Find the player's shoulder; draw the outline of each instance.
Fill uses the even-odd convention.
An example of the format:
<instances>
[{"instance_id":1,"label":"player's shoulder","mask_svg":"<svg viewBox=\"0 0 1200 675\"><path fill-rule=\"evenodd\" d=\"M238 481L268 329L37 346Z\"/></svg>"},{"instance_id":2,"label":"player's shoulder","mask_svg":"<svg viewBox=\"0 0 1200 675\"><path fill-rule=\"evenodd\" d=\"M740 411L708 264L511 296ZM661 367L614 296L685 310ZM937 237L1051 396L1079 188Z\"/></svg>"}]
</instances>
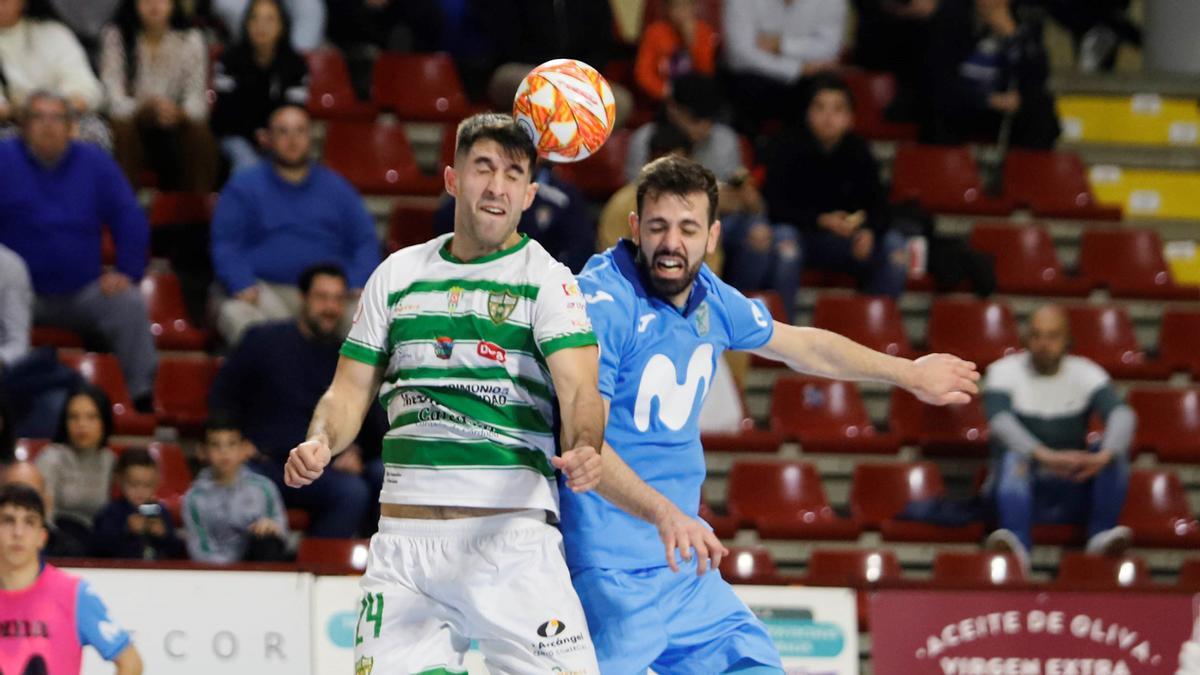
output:
<instances>
[{"instance_id":1,"label":"player's shoulder","mask_svg":"<svg viewBox=\"0 0 1200 675\"><path fill-rule=\"evenodd\" d=\"M708 300L716 304L717 308L723 311L729 306L736 303L747 304L755 302L733 286L721 279L704 262L701 266L696 282L704 286Z\"/></svg>"},{"instance_id":2,"label":"player's shoulder","mask_svg":"<svg viewBox=\"0 0 1200 675\"><path fill-rule=\"evenodd\" d=\"M390 284L398 280L408 278L414 278L419 275L438 260L446 243L451 238L452 232L434 238L426 242L402 248L388 255L379 265L374 274L383 276Z\"/></svg>"},{"instance_id":3,"label":"player's shoulder","mask_svg":"<svg viewBox=\"0 0 1200 675\"><path fill-rule=\"evenodd\" d=\"M577 277L580 287L584 293L590 307L596 305L609 304L621 307L631 306L636 295L632 282L620 271L615 259L616 249L622 245L619 241L615 246L592 256Z\"/></svg>"}]
</instances>

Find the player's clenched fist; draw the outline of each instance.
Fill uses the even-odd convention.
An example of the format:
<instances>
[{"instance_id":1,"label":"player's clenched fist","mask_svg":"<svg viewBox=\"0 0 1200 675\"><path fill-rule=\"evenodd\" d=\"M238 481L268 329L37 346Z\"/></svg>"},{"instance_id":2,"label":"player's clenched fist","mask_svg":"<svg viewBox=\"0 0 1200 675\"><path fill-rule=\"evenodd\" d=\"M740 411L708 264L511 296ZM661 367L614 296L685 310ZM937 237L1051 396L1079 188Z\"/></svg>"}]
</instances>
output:
<instances>
[{"instance_id":1,"label":"player's clenched fist","mask_svg":"<svg viewBox=\"0 0 1200 675\"><path fill-rule=\"evenodd\" d=\"M285 485L295 488L309 485L322 475L324 468L331 462L331 452L327 444L318 440L310 440L300 444L291 450L284 468Z\"/></svg>"},{"instance_id":2,"label":"player's clenched fist","mask_svg":"<svg viewBox=\"0 0 1200 675\"><path fill-rule=\"evenodd\" d=\"M565 452L560 456L551 457L551 462L556 468L562 471L568 477L567 486L577 493L585 492L593 489L599 484L602 474L602 462L600 454L595 448L588 446L582 446Z\"/></svg>"}]
</instances>

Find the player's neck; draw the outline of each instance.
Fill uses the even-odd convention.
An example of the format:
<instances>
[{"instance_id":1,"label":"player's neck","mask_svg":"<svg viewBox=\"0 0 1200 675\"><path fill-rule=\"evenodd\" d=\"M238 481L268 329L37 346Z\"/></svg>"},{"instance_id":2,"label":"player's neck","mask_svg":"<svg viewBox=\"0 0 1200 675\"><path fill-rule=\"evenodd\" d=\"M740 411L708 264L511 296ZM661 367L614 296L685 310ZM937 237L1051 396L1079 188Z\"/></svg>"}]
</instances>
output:
<instances>
[{"instance_id":1,"label":"player's neck","mask_svg":"<svg viewBox=\"0 0 1200 675\"><path fill-rule=\"evenodd\" d=\"M687 288L674 296L663 298L671 303L674 307L682 312L686 307L692 291L692 284L689 284Z\"/></svg>"},{"instance_id":2,"label":"player's neck","mask_svg":"<svg viewBox=\"0 0 1200 675\"><path fill-rule=\"evenodd\" d=\"M12 569L0 570L0 590L9 591L19 591L27 588L35 583L39 573L40 563L36 555L30 562Z\"/></svg>"},{"instance_id":3,"label":"player's neck","mask_svg":"<svg viewBox=\"0 0 1200 675\"><path fill-rule=\"evenodd\" d=\"M483 244L473 237L456 230L450 241L449 252L457 261L468 262L509 249L519 244L522 238L520 234L515 230L497 247L490 247Z\"/></svg>"}]
</instances>

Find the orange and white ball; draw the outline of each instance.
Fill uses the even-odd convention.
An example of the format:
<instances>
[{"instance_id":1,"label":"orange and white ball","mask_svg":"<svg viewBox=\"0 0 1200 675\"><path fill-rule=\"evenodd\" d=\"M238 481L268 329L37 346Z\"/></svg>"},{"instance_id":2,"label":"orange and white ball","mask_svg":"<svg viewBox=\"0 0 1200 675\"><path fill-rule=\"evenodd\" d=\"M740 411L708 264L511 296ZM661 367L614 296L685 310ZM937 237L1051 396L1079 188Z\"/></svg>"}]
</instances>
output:
<instances>
[{"instance_id":1,"label":"orange and white ball","mask_svg":"<svg viewBox=\"0 0 1200 675\"><path fill-rule=\"evenodd\" d=\"M533 69L522 81L514 100L513 117L533 138L540 157L556 162L570 162L582 160L597 151L611 134L616 112L612 88L598 71L584 62L572 59L554 59Z\"/></svg>"}]
</instances>

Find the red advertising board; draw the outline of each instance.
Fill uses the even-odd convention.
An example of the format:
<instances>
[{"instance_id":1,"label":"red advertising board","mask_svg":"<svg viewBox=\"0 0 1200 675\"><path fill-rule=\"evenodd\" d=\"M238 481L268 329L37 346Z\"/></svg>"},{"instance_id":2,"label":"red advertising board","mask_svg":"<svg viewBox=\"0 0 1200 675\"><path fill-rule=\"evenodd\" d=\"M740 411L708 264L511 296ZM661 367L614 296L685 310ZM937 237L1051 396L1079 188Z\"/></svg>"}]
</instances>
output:
<instances>
[{"instance_id":1,"label":"red advertising board","mask_svg":"<svg viewBox=\"0 0 1200 675\"><path fill-rule=\"evenodd\" d=\"M872 661L876 675L1200 675L1200 596L1159 593L1136 594L1035 591L877 591L871 599Z\"/></svg>"}]
</instances>

